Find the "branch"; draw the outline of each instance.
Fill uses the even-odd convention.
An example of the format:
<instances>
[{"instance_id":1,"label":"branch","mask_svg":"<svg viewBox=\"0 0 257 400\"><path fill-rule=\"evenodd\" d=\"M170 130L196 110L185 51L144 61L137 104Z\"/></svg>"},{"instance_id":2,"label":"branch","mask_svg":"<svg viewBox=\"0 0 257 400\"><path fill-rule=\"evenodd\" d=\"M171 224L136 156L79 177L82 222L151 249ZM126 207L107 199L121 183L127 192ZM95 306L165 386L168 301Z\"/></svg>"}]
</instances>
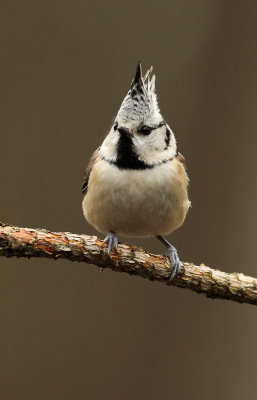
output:
<instances>
[{"instance_id":1,"label":"branch","mask_svg":"<svg viewBox=\"0 0 257 400\"><path fill-rule=\"evenodd\" d=\"M0 223L0 256L13 257L42 257L56 259L63 259L94 264L101 268L109 268L115 271L123 272L166 283L170 275L170 267L168 258L166 256L154 255L146 252L141 248L123 244L119 244L117 252L112 251L109 257L106 253L106 247L101 248L103 242L95 236L80 235L63 232L56 233L41 229L32 229L15 227ZM172 285L179 287L187 288L212 298L218 298L232 300L242 303L257 304L257 279L252 277L246 276L241 273L234 273L230 274L212 269L202 264L198 267L192 263L181 262L181 267L179 275L172 281Z\"/></svg>"}]
</instances>

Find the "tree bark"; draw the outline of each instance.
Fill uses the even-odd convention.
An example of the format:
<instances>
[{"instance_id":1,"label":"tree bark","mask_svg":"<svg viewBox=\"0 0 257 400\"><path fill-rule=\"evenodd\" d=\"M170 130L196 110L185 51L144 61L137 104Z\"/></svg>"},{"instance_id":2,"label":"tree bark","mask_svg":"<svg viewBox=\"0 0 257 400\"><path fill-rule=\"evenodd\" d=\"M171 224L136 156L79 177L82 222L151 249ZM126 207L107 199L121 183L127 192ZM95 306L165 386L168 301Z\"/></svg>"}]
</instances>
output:
<instances>
[{"instance_id":1,"label":"tree bark","mask_svg":"<svg viewBox=\"0 0 257 400\"><path fill-rule=\"evenodd\" d=\"M127 273L162 282L167 283L171 272L169 260L166 256L150 254L138 247L119 244L117 252L112 251L109 257L106 253L106 246L101 247L103 242L95 236L81 235L64 232L55 233L44 229L32 229L16 227L0 223L0 256L13 257L42 257L56 259L63 259L94 264L101 268L109 268L115 271ZM171 282L171 285L190 289L198 293L202 293L211 298L217 298L231 300L242 303L257 304L257 279L240 273L235 273L229 274L203 265L197 266L192 263L181 262L180 274Z\"/></svg>"}]
</instances>

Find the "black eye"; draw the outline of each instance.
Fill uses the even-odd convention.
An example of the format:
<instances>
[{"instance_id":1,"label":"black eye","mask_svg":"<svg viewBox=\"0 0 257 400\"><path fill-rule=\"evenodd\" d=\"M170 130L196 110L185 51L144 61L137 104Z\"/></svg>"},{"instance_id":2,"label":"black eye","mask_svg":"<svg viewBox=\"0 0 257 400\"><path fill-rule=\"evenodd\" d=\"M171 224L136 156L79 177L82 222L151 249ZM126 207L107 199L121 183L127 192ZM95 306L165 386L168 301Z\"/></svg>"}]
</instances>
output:
<instances>
[{"instance_id":1,"label":"black eye","mask_svg":"<svg viewBox=\"0 0 257 400\"><path fill-rule=\"evenodd\" d=\"M114 127L113 127L115 131L117 130L118 126L118 122L115 122Z\"/></svg>"},{"instance_id":2,"label":"black eye","mask_svg":"<svg viewBox=\"0 0 257 400\"><path fill-rule=\"evenodd\" d=\"M151 127L146 126L142 126L141 130L140 128L140 133L142 133L144 135L149 135L151 133L152 129Z\"/></svg>"}]
</instances>

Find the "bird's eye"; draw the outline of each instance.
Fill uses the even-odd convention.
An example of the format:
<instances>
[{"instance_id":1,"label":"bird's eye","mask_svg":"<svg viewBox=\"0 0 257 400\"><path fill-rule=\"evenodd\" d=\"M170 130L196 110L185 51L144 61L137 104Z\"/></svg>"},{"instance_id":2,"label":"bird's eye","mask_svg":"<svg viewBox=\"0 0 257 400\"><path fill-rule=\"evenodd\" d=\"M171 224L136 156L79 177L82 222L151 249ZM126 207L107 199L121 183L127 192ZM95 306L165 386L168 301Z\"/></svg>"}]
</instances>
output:
<instances>
[{"instance_id":1,"label":"bird's eye","mask_svg":"<svg viewBox=\"0 0 257 400\"><path fill-rule=\"evenodd\" d=\"M140 133L142 133L144 135L149 135L151 133L152 129L151 127L147 126L142 126L141 130L140 128Z\"/></svg>"},{"instance_id":2,"label":"bird's eye","mask_svg":"<svg viewBox=\"0 0 257 400\"><path fill-rule=\"evenodd\" d=\"M115 131L117 130L118 126L118 122L115 122L114 125L114 127L113 127Z\"/></svg>"}]
</instances>

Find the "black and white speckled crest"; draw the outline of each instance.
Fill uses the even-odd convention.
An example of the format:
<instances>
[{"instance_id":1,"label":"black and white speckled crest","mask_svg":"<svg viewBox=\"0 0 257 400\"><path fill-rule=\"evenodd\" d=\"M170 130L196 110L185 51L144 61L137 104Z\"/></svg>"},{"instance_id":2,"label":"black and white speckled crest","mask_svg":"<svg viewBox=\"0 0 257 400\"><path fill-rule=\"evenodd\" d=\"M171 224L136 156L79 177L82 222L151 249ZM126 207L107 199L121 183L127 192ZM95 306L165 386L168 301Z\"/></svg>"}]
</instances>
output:
<instances>
[{"instance_id":1,"label":"black and white speckled crest","mask_svg":"<svg viewBox=\"0 0 257 400\"><path fill-rule=\"evenodd\" d=\"M134 78L131 84L131 87L120 108L117 117L119 123L125 123L129 122L136 125L145 121L150 121L154 122L160 119L160 111L158 106L157 97L155 91L155 75L152 76L152 67L146 72L145 76L142 76L141 62L139 62L137 66L136 73Z\"/></svg>"}]
</instances>

